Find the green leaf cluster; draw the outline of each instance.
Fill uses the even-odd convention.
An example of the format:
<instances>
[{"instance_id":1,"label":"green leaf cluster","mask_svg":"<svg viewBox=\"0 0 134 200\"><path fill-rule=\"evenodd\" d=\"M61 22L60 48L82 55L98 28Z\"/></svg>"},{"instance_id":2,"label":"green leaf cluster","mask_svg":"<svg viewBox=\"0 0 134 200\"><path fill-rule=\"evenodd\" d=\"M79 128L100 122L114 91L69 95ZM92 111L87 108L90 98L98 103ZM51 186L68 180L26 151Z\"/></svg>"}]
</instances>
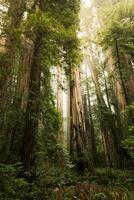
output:
<instances>
[{"instance_id":1,"label":"green leaf cluster","mask_svg":"<svg viewBox=\"0 0 134 200\"><path fill-rule=\"evenodd\" d=\"M134 16L134 6L133 2L129 1L128 2L123 4L122 2L114 5L104 11L103 12L104 24L99 32L99 43L104 47L102 48L107 49L110 47L114 47L115 45L115 41L116 39L119 43L121 47L121 48L130 53L134 48L134 38L133 34L134 30L134 20L133 22Z\"/></svg>"}]
</instances>

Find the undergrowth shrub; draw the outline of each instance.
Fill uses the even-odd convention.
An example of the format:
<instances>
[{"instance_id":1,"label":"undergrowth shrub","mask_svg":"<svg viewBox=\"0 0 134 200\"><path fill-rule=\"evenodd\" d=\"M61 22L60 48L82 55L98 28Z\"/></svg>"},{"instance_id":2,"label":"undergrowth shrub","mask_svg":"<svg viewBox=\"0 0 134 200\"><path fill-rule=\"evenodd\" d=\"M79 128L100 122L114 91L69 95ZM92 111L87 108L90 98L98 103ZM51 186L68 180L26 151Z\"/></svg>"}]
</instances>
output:
<instances>
[{"instance_id":1,"label":"undergrowth shrub","mask_svg":"<svg viewBox=\"0 0 134 200\"><path fill-rule=\"evenodd\" d=\"M0 200L19 200L24 199L25 196L27 192L27 186L28 184L25 179L21 178L19 178L19 174L21 170L21 166L20 164L10 165L0 164Z\"/></svg>"}]
</instances>

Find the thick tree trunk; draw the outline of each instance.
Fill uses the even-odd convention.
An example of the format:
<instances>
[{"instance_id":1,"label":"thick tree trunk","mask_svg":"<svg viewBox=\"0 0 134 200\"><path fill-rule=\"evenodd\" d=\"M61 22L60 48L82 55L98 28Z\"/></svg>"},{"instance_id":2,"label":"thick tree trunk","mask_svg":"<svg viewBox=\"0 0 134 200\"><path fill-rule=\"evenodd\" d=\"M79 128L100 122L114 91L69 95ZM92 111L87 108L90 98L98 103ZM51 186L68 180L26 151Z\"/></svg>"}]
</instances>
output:
<instances>
[{"instance_id":1,"label":"thick tree trunk","mask_svg":"<svg viewBox=\"0 0 134 200\"><path fill-rule=\"evenodd\" d=\"M10 125L9 123L7 126L7 133L6 146L5 161L13 160L14 159L13 155L19 156L19 152L20 150L17 145L16 142L21 146L21 141L20 141L23 137L23 131L24 117L24 113L26 112L28 93L29 85L30 73L30 69L31 61L33 53L33 45L26 42L22 45L25 45L25 48L27 48L25 52L22 56L22 59L20 65L22 66L18 71L18 75L15 92L15 95L12 107L16 110L12 113L11 118L12 124ZM19 132L19 136L18 134Z\"/></svg>"},{"instance_id":2,"label":"thick tree trunk","mask_svg":"<svg viewBox=\"0 0 134 200\"><path fill-rule=\"evenodd\" d=\"M109 75L110 77L110 75L114 75L114 77L112 79L112 84L111 84L113 89L113 93L115 98L113 99L116 99L116 103L118 108L118 116L120 113L122 109L123 111L126 105L125 97L124 96L122 92L122 88L120 82L120 80L116 78L115 69L115 65L113 57L112 51L110 48L107 52L108 61L106 69ZM115 109L116 111L116 108Z\"/></svg>"},{"instance_id":3,"label":"thick tree trunk","mask_svg":"<svg viewBox=\"0 0 134 200\"><path fill-rule=\"evenodd\" d=\"M24 164L25 171L27 171L31 172L34 161L34 152L35 140L38 130L38 120L40 95L40 77L41 73L40 64L40 59L42 47L42 33L38 32L36 36L35 44L34 48L33 57L33 61L31 67L30 74L29 91L27 107L26 112L26 123L24 136L22 150L21 155L23 164Z\"/></svg>"},{"instance_id":4,"label":"thick tree trunk","mask_svg":"<svg viewBox=\"0 0 134 200\"><path fill-rule=\"evenodd\" d=\"M115 46L117 57L118 66L119 72L121 83L122 88L126 102L127 107L128 106L130 102L126 88L126 85L125 84L123 75L122 70L123 70L121 65L120 54L119 49L118 42L119 41L115 40Z\"/></svg>"},{"instance_id":5,"label":"thick tree trunk","mask_svg":"<svg viewBox=\"0 0 134 200\"><path fill-rule=\"evenodd\" d=\"M71 120L70 129L70 154L73 160L74 159L84 156L83 155L83 151L85 143L85 128L84 115L82 102L82 98L80 88L80 73L78 68L73 70L73 73L71 73L70 92L70 116Z\"/></svg>"},{"instance_id":6,"label":"thick tree trunk","mask_svg":"<svg viewBox=\"0 0 134 200\"><path fill-rule=\"evenodd\" d=\"M113 167L113 158L112 153L111 150L112 152L112 147L110 142L109 141L110 138L108 133L106 129L101 126L102 135L104 150L105 154L106 166L109 167Z\"/></svg>"}]
</instances>

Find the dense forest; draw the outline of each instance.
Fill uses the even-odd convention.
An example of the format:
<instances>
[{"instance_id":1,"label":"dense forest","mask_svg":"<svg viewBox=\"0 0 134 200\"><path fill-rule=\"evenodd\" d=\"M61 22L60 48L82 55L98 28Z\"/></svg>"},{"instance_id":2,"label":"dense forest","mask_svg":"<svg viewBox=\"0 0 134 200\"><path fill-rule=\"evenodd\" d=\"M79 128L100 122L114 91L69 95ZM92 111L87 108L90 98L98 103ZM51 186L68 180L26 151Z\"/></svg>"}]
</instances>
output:
<instances>
[{"instance_id":1,"label":"dense forest","mask_svg":"<svg viewBox=\"0 0 134 200\"><path fill-rule=\"evenodd\" d=\"M0 0L0 200L98 200L134 200L134 0L128 0L8 0Z\"/></svg>"}]
</instances>

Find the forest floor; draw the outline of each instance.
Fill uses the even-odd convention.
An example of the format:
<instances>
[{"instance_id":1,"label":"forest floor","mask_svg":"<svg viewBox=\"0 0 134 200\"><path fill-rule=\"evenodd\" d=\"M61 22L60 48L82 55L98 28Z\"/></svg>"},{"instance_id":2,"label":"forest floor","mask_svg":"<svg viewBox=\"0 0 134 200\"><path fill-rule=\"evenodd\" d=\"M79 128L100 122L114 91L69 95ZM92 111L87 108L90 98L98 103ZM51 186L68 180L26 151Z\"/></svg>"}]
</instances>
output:
<instances>
[{"instance_id":1,"label":"forest floor","mask_svg":"<svg viewBox=\"0 0 134 200\"><path fill-rule=\"evenodd\" d=\"M82 176L75 176L71 178L71 182L64 182L64 184L58 185L60 186L50 187L49 189L49 193L44 200L134 200L134 171L125 171L117 170L105 169L101 168L103 169L97 169L93 172Z\"/></svg>"},{"instance_id":2,"label":"forest floor","mask_svg":"<svg viewBox=\"0 0 134 200\"><path fill-rule=\"evenodd\" d=\"M19 169L16 172L15 167L8 165L1 165L0 172L0 200L24 200L28 199L33 200L134 200L134 170L117 170L105 168L98 168L94 170L89 172L85 172L84 174L80 175L80 171L77 170L73 168L62 168L62 170L58 167L50 168L50 171L44 171L33 183L28 183L25 179L18 177Z\"/></svg>"}]
</instances>

